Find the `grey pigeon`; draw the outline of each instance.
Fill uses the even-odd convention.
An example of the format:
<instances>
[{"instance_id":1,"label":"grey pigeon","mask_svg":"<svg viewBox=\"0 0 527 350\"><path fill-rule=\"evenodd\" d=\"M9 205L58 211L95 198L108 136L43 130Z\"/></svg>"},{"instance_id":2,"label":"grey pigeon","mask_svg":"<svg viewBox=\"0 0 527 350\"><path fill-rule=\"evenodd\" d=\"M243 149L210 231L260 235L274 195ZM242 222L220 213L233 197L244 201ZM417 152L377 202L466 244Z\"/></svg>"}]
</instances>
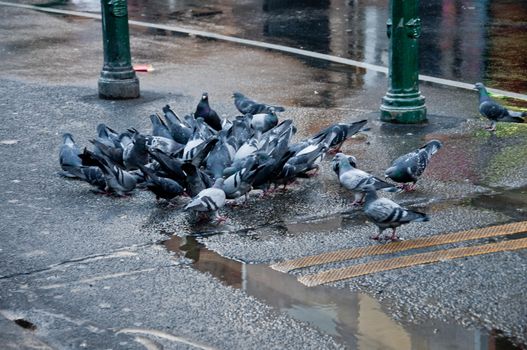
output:
<instances>
[{"instance_id":1,"label":"grey pigeon","mask_svg":"<svg viewBox=\"0 0 527 350\"><path fill-rule=\"evenodd\" d=\"M233 162L234 161L242 160L251 155L252 155L258 151L258 140L254 138L250 138L252 139L245 140L247 141L243 144L241 146L236 152L233 158Z\"/></svg>"},{"instance_id":2,"label":"grey pigeon","mask_svg":"<svg viewBox=\"0 0 527 350\"><path fill-rule=\"evenodd\" d=\"M172 136L170 130L163 120L162 120L160 116L156 114L153 114L149 116L152 124L152 135L155 136L159 136L167 138L172 139Z\"/></svg>"},{"instance_id":3,"label":"grey pigeon","mask_svg":"<svg viewBox=\"0 0 527 350\"><path fill-rule=\"evenodd\" d=\"M139 169L139 165L145 165L149 162L149 158L148 149L146 143L146 137L134 129L129 129L133 134L133 141L124 148L123 153L123 162L127 170L135 170Z\"/></svg>"},{"instance_id":4,"label":"grey pigeon","mask_svg":"<svg viewBox=\"0 0 527 350\"><path fill-rule=\"evenodd\" d=\"M256 163L254 158L253 162L249 162L247 166L236 172L227 178L225 179L223 188L227 198L230 199L235 199L243 195L245 195L247 201L247 196L248 192L252 189L252 183L258 171L262 169L262 167L258 167Z\"/></svg>"},{"instance_id":5,"label":"grey pigeon","mask_svg":"<svg viewBox=\"0 0 527 350\"><path fill-rule=\"evenodd\" d=\"M183 161L170 155L165 153L158 149L149 150L149 153L154 160L158 163L162 171L166 173L168 177L176 181L181 185L185 185L187 175L182 170Z\"/></svg>"},{"instance_id":6,"label":"grey pigeon","mask_svg":"<svg viewBox=\"0 0 527 350\"><path fill-rule=\"evenodd\" d=\"M258 153L257 156L259 167L260 168L254 176L252 183L252 188L263 190L263 195L267 194L269 190L270 185L272 178L272 176L276 169L278 165L278 161L264 153Z\"/></svg>"},{"instance_id":7,"label":"grey pigeon","mask_svg":"<svg viewBox=\"0 0 527 350\"><path fill-rule=\"evenodd\" d=\"M171 138L168 138L160 136L152 136L148 135L146 138L146 145L149 151L156 149L160 150L168 154L177 154L184 149L185 145L179 143L175 141Z\"/></svg>"},{"instance_id":8,"label":"grey pigeon","mask_svg":"<svg viewBox=\"0 0 527 350\"><path fill-rule=\"evenodd\" d=\"M208 97L208 93L204 92L201 97L200 101L197 106L194 116L196 118L203 118L205 122L210 126L217 131L221 130L222 126L221 119L215 111L210 107Z\"/></svg>"},{"instance_id":9,"label":"grey pigeon","mask_svg":"<svg viewBox=\"0 0 527 350\"><path fill-rule=\"evenodd\" d=\"M426 169L432 155L436 153L442 146L441 142L437 140L431 140L417 150L401 156L394 160L389 168L385 172L385 176L398 183L401 183L404 190L413 190L418 179ZM413 185L407 186L406 184L411 182Z\"/></svg>"},{"instance_id":10,"label":"grey pigeon","mask_svg":"<svg viewBox=\"0 0 527 350\"><path fill-rule=\"evenodd\" d=\"M252 115L251 123L251 127L258 132L263 133L275 127L278 123L278 118L275 112L274 107L270 107L268 113L260 113Z\"/></svg>"},{"instance_id":11,"label":"grey pigeon","mask_svg":"<svg viewBox=\"0 0 527 350\"><path fill-rule=\"evenodd\" d=\"M508 122L523 123L527 117L527 112L511 111L492 100L489 96L487 91L485 87L482 83L476 83L475 86L479 93L479 110L480 114L490 120L491 124L485 128L490 131L496 131L496 122Z\"/></svg>"},{"instance_id":12,"label":"grey pigeon","mask_svg":"<svg viewBox=\"0 0 527 350\"><path fill-rule=\"evenodd\" d=\"M115 147L119 147L119 134L114 130L103 123L101 123L97 125L97 132L99 141L100 141L104 143L104 141L108 141L114 144Z\"/></svg>"},{"instance_id":13,"label":"grey pigeon","mask_svg":"<svg viewBox=\"0 0 527 350\"><path fill-rule=\"evenodd\" d=\"M140 170L144 173L146 180L146 187L152 192L156 195L156 199L162 198L167 200L171 200L171 199L184 193L184 188L177 182L169 178L160 177L156 175L153 171L147 168L146 166L140 165Z\"/></svg>"},{"instance_id":14,"label":"grey pigeon","mask_svg":"<svg viewBox=\"0 0 527 350\"><path fill-rule=\"evenodd\" d=\"M113 144L109 144L105 142L100 138L89 140L94 146L94 152L99 155L103 155L105 157L109 159L113 162L124 168L123 157L123 147L117 147Z\"/></svg>"},{"instance_id":15,"label":"grey pigeon","mask_svg":"<svg viewBox=\"0 0 527 350\"><path fill-rule=\"evenodd\" d=\"M214 146L205 159L207 172L215 179L222 177L224 169L230 165L232 161L231 154L230 146L227 141L226 136L227 131L223 130L218 134L218 142Z\"/></svg>"},{"instance_id":16,"label":"grey pigeon","mask_svg":"<svg viewBox=\"0 0 527 350\"><path fill-rule=\"evenodd\" d=\"M91 152L85 149L84 154L89 156L99 167L103 174L106 184L105 191L109 193L114 193L123 196L134 190L137 184L136 178L131 174L112 163L109 159Z\"/></svg>"},{"instance_id":17,"label":"grey pigeon","mask_svg":"<svg viewBox=\"0 0 527 350\"><path fill-rule=\"evenodd\" d=\"M367 120L360 120L360 121L349 123L337 123L330 126L322 130L316 134L310 139L310 143L317 143L324 142L328 148L334 148L337 153L348 137L350 137L360 131L360 130L367 122Z\"/></svg>"},{"instance_id":18,"label":"grey pigeon","mask_svg":"<svg viewBox=\"0 0 527 350\"><path fill-rule=\"evenodd\" d=\"M224 179L222 178L217 179L212 187L205 189L199 192L192 200L192 201L185 206L184 210L191 210L196 212L200 212L212 214L220 221L224 221L226 219L219 217L217 211L225 205L226 196L223 190Z\"/></svg>"},{"instance_id":19,"label":"grey pigeon","mask_svg":"<svg viewBox=\"0 0 527 350\"><path fill-rule=\"evenodd\" d=\"M243 116L237 116L233 122L232 126L229 130L229 136L234 138L236 144L236 148L238 148L250 138L252 137L253 133L250 126L252 115L248 114Z\"/></svg>"},{"instance_id":20,"label":"grey pigeon","mask_svg":"<svg viewBox=\"0 0 527 350\"><path fill-rule=\"evenodd\" d=\"M212 181L210 177L193 164L189 162L185 162L181 167L185 174L185 186L186 192L189 196L193 197L203 190L212 186Z\"/></svg>"},{"instance_id":21,"label":"grey pigeon","mask_svg":"<svg viewBox=\"0 0 527 350\"><path fill-rule=\"evenodd\" d=\"M352 205L357 205L362 203L364 199L365 193L363 190L366 185L373 185L376 190L383 189L389 189L395 191L396 189L393 185L378 178L360 169L356 168L356 161L355 157L346 155L342 153L335 154L334 162L335 160L339 163L338 170L339 183L354 194L355 199Z\"/></svg>"},{"instance_id":22,"label":"grey pigeon","mask_svg":"<svg viewBox=\"0 0 527 350\"><path fill-rule=\"evenodd\" d=\"M236 107L240 112L244 114L249 113L253 114L264 113L268 113L272 110L269 108L273 108L275 112L282 112L286 110L280 106L273 106L262 103L259 103L249 98L238 92L234 92L232 96L234 98L234 102Z\"/></svg>"},{"instance_id":23,"label":"grey pigeon","mask_svg":"<svg viewBox=\"0 0 527 350\"><path fill-rule=\"evenodd\" d=\"M371 237L373 239L378 240L383 231L388 228L392 228L392 235L388 238L393 241L399 240L396 234L396 228L404 224L412 222L420 222L429 221L429 218L426 214L406 209L402 207L398 204L387 198L378 198L374 185L366 185L362 188L365 193L365 203L363 209L364 214L379 228L379 233Z\"/></svg>"},{"instance_id":24,"label":"grey pigeon","mask_svg":"<svg viewBox=\"0 0 527 350\"><path fill-rule=\"evenodd\" d=\"M69 133L63 133L63 142L59 150L59 162L63 171L59 174L66 177L67 177L84 179L84 175L81 170L82 162L80 156L79 158L80 150L74 140L72 135Z\"/></svg>"},{"instance_id":25,"label":"grey pigeon","mask_svg":"<svg viewBox=\"0 0 527 350\"><path fill-rule=\"evenodd\" d=\"M316 162L323 159L327 148L324 144L312 145L303 149L292 156L285 162L281 171L274 180L275 184L283 184L285 190L288 183L293 182L297 177L301 176L305 177L307 172L314 169L318 170L319 166Z\"/></svg>"},{"instance_id":26,"label":"grey pigeon","mask_svg":"<svg viewBox=\"0 0 527 350\"><path fill-rule=\"evenodd\" d=\"M106 188L106 182L103 171L97 166L83 166L81 169L84 177L83 180L93 186L97 187L97 192L104 192Z\"/></svg>"},{"instance_id":27,"label":"grey pigeon","mask_svg":"<svg viewBox=\"0 0 527 350\"><path fill-rule=\"evenodd\" d=\"M172 110L169 105L165 105L167 106L163 107L164 116L167 122L167 125L169 129L173 139L177 142L181 144L186 144L192 135L192 127L183 123L180 119Z\"/></svg>"}]
</instances>

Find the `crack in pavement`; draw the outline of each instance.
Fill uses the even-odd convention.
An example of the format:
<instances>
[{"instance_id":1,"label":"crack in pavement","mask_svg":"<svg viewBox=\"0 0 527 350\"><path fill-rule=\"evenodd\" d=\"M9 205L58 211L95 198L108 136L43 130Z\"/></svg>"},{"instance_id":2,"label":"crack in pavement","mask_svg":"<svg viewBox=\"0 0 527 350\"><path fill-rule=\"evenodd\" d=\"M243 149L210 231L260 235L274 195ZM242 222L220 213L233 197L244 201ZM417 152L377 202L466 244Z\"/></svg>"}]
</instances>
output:
<instances>
[{"instance_id":1,"label":"crack in pavement","mask_svg":"<svg viewBox=\"0 0 527 350\"><path fill-rule=\"evenodd\" d=\"M103 259L119 258L136 256L137 254L132 251L132 250L145 247L152 246L159 244L161 242L155 241L157 242L151 242L138 245L135 245L119 248L108 253L101 254L97 254L76 258L64 261L42 268L29 271L16 273L8 275L0 276L0 281L18 277L22 276L26 276L35 274L54 270L61 267L67 267L78 263L91 262Z\"/></svg>"}]
</instances>

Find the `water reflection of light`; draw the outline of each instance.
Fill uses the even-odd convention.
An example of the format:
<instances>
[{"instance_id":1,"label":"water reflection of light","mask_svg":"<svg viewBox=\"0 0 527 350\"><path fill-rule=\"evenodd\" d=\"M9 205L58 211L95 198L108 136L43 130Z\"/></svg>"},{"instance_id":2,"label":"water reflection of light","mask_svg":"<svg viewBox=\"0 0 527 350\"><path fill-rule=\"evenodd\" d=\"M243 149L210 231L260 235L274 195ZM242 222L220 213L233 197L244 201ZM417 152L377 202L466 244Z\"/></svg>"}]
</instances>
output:
<instances>
[{"instance_id":1,"label":"water reflection of light","mask_svg":"<svg viewBox=\"0 0 527 350\"><path fill-rule=\"evenodd\" d=\"M92 12L100 12L101 8L101 6L100 1L88 0L71 0L71 4L75 6L75 10L81 11Z\"/></svg>"},{"instance_id":2,"label":"water reflection of light","mask_svg":"<svg viewBox=\"0 0 527 350\"><path fill-rule=\"evenodd\" d=\"M339 336L340 335L337 329L337 325L336 321L338 317L337 305L333 304L316 305L292 304L291 307L282 309L294 318L302 320L314 325L325 333L335 336Z\"/></svg>"},{"instance_id":3,"label":"water reflection of light","mask_svg":"<svg viewBox=\"0 0 527 350\"><path fill-rule=\"evenodd\" d=\"M365 11L365 20L363 25L364 41L363 39L364 47L364 61L376 64L379 64L379 52L378 41L377 24L379 21L379 8L371 6L366 6ZM364 79L366 86L375 86L378 82L376 81L377 73L370 70L367 70L364 76Z\"/></svg>"}]
</instances>

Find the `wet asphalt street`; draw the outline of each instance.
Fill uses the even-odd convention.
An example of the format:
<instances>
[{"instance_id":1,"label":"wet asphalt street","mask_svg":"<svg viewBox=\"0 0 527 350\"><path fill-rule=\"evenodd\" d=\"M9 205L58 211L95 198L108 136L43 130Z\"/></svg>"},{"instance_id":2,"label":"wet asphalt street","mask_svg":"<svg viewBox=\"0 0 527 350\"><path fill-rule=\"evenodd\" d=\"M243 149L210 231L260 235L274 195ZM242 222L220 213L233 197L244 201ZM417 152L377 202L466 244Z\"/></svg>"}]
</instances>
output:
<instances>
[{"instance_id":1,"label":"wet asphalt street","mask_svg":"<svg viewBox=\"0 0 527 350\"><path fill-rule=\"evenodd\" d=\"M521 125L500 125L492 136L481 128L487 123L477 113L475 92L430 84L420 85L427 100L429 124L417 126L386 125L378 122L378 107L387 87L385 74L233 44L131 26L133 63L153 64L155 72L139 73L142 97L134 101L99 101L96 86L102 62L100 22L89 19L49 14L0 5L0 53L3 63L0 88L3 121L0 130L0 155L4 179L0 184L1 236L0 267L0 340L5 348L104 349L332 349L509 349L527 343L526 252L522 250L478 256L385 272L313 288L303 287L294 276L349 265L349 261L282 274L267 267L272 262L334 250L379 244L368 239L376 228L351 206L352 197L339 187L326 159L317 177L300 180L287 191L263 199L253 192L246 206L222 210L229 220L223 225L195 224L181 209L189 199L177 199L175 208L156 202L150 193L138 190L128 198L114 198L91 193L89 185L60 178L57 154L62 132L72 132L79 144L88 145L101 121L120 131L132 126L150 132L149 116L168 103L178 112L187 113L193 110L202 91L209 91L213 108L228 118L237 113L230 97L233 90L287 107L282 117L294 119L299 140L333 122L368 119L370 128L345 144L343 150L356 156L360 167L380 176L392 159L435 137L446 145L435 157L415 192L390 195L397 203L430 213L431 222L410 224L400 229L401 237L408 239L527 219L527 152L527 129ZM270 1L233 6L224 2L159 2L145 8L142 2L129 0L131 18L193 27L339 55L380 65L385 64L384 3L364 7L354 1L302 7L292 1L289 7ZM469 82L482 79L491 87L527 94L524 61L511 59L493 38L501 32L512 33L506 42L521 51L525 42L525 5L506 1L478 2L436 1L422 9L424 16L442 24L433 26L440 34L450 27L448 13L464 13L453 17L464 29L482 40L444 35L448 42L422 39L438 48L421 50L422 73ZM93 12L98 8L88 1L59 1L45 6ZM442 249L510 239L499 238L438 247ZM525 100L503 102L527 109ZM488 20L471 21L465 10ZM437 6L445 16L432 16ZM509 75L495 67L505 64ZM310 31L314 23L327 27ZM371 262L376 257L365 257L360 262ZM347 36L330 36L337 30ZM295 30L286 27L292 18Z\"/></svg>"}]
</instances>

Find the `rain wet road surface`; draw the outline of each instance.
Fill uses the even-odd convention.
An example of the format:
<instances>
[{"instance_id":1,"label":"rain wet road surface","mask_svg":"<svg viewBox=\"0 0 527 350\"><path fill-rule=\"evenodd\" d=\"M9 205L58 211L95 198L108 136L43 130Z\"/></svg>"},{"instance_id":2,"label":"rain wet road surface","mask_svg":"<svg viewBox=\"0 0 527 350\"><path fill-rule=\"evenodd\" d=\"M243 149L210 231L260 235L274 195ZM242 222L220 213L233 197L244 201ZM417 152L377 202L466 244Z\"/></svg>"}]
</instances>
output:
<instances>
[{"instance_id":1,"label":"rain wet road surface","mask_svg":"<svg viewBox=\"0 0 527 350\"><path fill-rule=\"evenodd\" d=\"M500 332L496 330L490 333L483 330L467 330L458 325L429 321L418 326L403 322L395 322L377 301L366 294L321 286L308 288L304 286L293 276L275 271L264 264L249 264L227 259L208 249L195 238L191 236L181 237L174 235L163 243L169 251L176 253L176 259L182 256L192 260L192 267L201 272L209 274L231 287L242 290L249 295L254 297L300 321L306 322L332 336L349 349L365 350L376 348L381 349L410 350L421 344L420 349L469 349L482 350L486 349L505 350L522 349L515 346L507 339L499 336ZM326 229L332 229L331 222Z\"/></svg>"},{"instance_id":2,"label":"rain wet road surface","mask_svg":"<svg viewBox=\"0 0 527 350\"><path fill-rule=\"evenodd\" d=\"M173 237L174 251L188 251L198 270L204 271L298 319L309 323L346 343L368 350L375 344L397 344L398 349L422 343L439 344L440 348L466 348L487 349L494 342L499 350L508 348L508 342L485 331L475 331L463 322L430 321L422 316L417 323L399 312L397 322L386 315L385 306L366 294L357 293L361 288L375 297L406 292L403 302L440 320L440 311L447 309L475 315L475 324L489 326L503 306L499 290L509 291L519 284L511 277L507 283L479 274L478 267L489 265L490 274L517 275L521 254L507 254L471 264L471 260L427 268L425 276L419 269L362 279L352 284L339 284L337 288L308 289L298 284L294 277L279 274L260 264L245 264L223 258L189 238ZM149 224L165 222L176 234L201 233L207 246L236 259L247 261L269 261L348 246L360 246L371 242L366 238L374 230L358 212L349 210L348 196L337 188L334 177L325 163L320 178L302 180L289 191L267 201L251 198L248 206L237 210L225 209L232 220L223 227L190 227L181 212L153 204L154 200L143 193L123 201L94 197L75 184L53 179L53 207L67 204L68 223L41 218L42 231L33 232L33 226L38 226L38 201L25 205L26 197L31 199L31 184L9 192L9 197L22 196L10 203L7 220L12 222L24 207L37 223L25 231L36 237L33 245L65 240L54 234L53 228L70 232L75 251L53 242L58 248L49 255L70 254L74 257L94 254L81 249L92 240L107 250L106 236L116 236L112 245L140 243L148 233L141 232L144 211L150 214ZM380 125L372 116L372 130L346 143L344 150L357 156L365 170L380 174L387 163L398 155L420 146L424 140L439 138L447 145L433 160L416 192L395 197L403 205L424 209L434 215L429 226L407 226L401 232L408 238L462 228L466 225L489 225L499 221L523 220L525 204L525 141L521 128L500 125L495 136L476 128L477 113L473 107L462 109L450 95L441 96L441 89L430 89L430 108L443 112L441 116L431 115L429 124L417 126ZM242 6L221 2L165 2L129 1L131 18L189 25L229 34L280 43L383 64L386 59L383 17L385 2L373 2L363 8L355 0L344 4L346 11L337 11L324 2L302 7L296 2L250 2ZM177 103L178 109L190 111L194 104L193 96L181 86L174 89L174 81L163 81L163 75L169 76L169 62L186 59L197 64L176 73L198 90L205 86L216 92L214 103L222 111L232 110L231 102L216 97L235 76L250 76L239 63L230 72L221 53L230 48L219 43L208 46L209 60L202 61L201 42L188 39L182 43L184 55L177 57L180 46L170 44L164 31L144 30L137 46L137 57L146 60L154 58L165 64L158 72L140 77L144 83L178 92L171 97L146 91L143 99L123 105L110 103L98 104L93 91L68 91L64 99L73 103L64 105L63 99L47 110L36 108L43 118L60 110L63 123L51 130L39 126L39 147L53 153L55 145L42 138L67 127L86 137L96 123L118 114L111 125L121 129L132 124L147 130L146 116L164 103ZM361 97L380 86L378 76L367 72L351 72L345 67L315 60L306 60L308 69L264 52L250 52L251 59L262 53L259 63L264 64L271 57L288 68L288 72L272 70L266 65L266 76L300 76L297 80L277 83L260 82L258 95L289 105L287 117L291 116L299 126L299 134L305 136L336 119L352 119L372 109ZM434 45L430 67L423 67L423 73L469 81L483 79L493 86L526 93L524 75L512 74L502 81L483 50L494 51L485 40L481 49L471 35L455 39L463 54L472 59L476 68L449 51L449 37L436 45L445 45L445 55ZM63 44L71 51L85 50L79 39L91 36L101 26L97 22L89 33L32 40L29 32L7 49L13 57L51 57L51 51L38 51ZM507 11L492 11L493 21L480 26L472 16L445 15L446 21L465 23L469 32L487 33L487 29L506 29L521 37L524 24L517 25L518 16L500 19L505 13L524 14L524 4L500 1L484 3L485 10L502 4ZM473 13L481 10L478 4L442 1L444 13ZM98 12L98 3L91 1L58 1L47 5ZM18 174L24 182L47 188L51 180L38 178L22 169ZM477 295L487 281L497 296L485 305L474 305L487 296ZM23 252L24 258L39 267L47 253L43 251ZM55 79L66 72L53 70L39 69L33 76ZM522 69L522 63L507 57L509 71L515 73ZM453 284L460 289L451 294L428 293ZM68 18L59 30L66 33L78 19ZM474 276L479 285L462 285L458 279ZM70 199L83 202L70 214ZM211 68L204 79L192 71ZM78 120L78 104L83 105L85 120ZM90 221L89 217L97 217L104 225L102 229ZM21 104L12 111L22 116L26 105ZM153 285L170 278L156 274ZM101 204L111 208L102 214L97 211ZM250 80L234 82L249 89ZM76 234L87 225L93 232ZM509 45L522 47L526 42L519 40ZM288 92L284 94L274 87L283 85ZM54 171L57 165L54 159L47 164ZM62 97L54 91L46 99ZM164 306L178 306L177 301L172 300ZM294 23L291 32L283 23ZM446 319L459 321L455 313ZM27 163L41 164L29 157ZM77 74L92 77L84 70ZM130 206L138 211L130 216ZM77 222L74 216L87 216ZM452 28L445 22L442 30ZM440 300L445 294L452 300ZM71 72L76 67L64 65ZM291 212L282 211L286 204Z\"/></svg>"},{"instance_id":3,"label":"rain wet road surface","mask_svg":"<svg viewBox=\"0 0 527 350\"><path fill-rule=\"evenodd\" d=\"M209 1L199 1L129 0L129 18L148 22L190 26L198 29L255 40L269 42L352 59L381 66L387 66L388 52L388 41L386 37L386 21L388 14L388 1L370 1L366 4L355 0L347 1L252 0L241 3L223 0ZM420 42L420 74L470 83L481 81L494 88L527 94L527 61L521 58L523 52L527 51L527 2L511 0L489 1L434 0L419 2L422 31ZM80 11L100 12L98 2L82 0L55 0L40 5ZM163 30L153 29L151 34L162 35L171 35ZM316 60L307 61L322 67L329 64Z\"/></svg>"}]
</instances>

